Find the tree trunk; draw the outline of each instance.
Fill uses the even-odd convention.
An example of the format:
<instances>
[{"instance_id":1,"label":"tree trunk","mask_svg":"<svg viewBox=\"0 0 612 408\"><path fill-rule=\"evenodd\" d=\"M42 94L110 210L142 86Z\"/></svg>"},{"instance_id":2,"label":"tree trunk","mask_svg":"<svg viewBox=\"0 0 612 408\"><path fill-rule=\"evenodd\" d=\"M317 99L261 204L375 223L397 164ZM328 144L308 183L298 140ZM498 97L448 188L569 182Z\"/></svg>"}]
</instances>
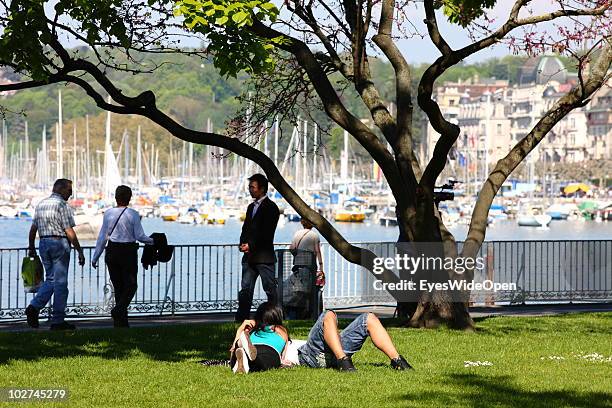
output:
<instances>
[{"instance_id":1,"label":"tree trunk","mask_svg":"<svg viewBox=\"0 0 612 408\"><path fill-rule=\"evenodd\" d=\"M467 330L474 330L474 323L470 316L468 307L469 297L469 292L447 291L420 291L413 301L398 301L397 310L398 317L406 322L408 327L433 328L444 325L454 329ZM455 258L459 256L454 238L442 222L440 214L432 199L425 194L419 196L419 217L423 221L412 226L415 230L414 236L421 242L413 243L411 247L414 255L418 256L422 255L439 258ZM442 283L454 279L472 279L472 273L460 274L453 270L437 269L428 270L424 269L412 274L400 273L400 280L414 280L418 286L420 281L425 280L432 283L438 282ZM407 254L399 244L398 253ZM433 207L433 212L425 211L429 206Z\"/></svg>"}]
</instances>

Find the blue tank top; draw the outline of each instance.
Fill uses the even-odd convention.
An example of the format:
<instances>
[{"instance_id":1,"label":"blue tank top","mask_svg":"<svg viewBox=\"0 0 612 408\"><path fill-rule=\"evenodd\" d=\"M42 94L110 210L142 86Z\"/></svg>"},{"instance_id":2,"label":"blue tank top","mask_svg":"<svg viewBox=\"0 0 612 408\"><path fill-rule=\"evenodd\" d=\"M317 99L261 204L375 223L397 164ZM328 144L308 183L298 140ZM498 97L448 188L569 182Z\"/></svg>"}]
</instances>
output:
<instances>
[{"instance_id":1,"label":"blue tank top","mask_svg":"<svg viewBox=\"0 0 612 408\"><path fill-rule=\"evenodd\" d=\"M257 331L250 334L250 339L253 345L265 345L269 346L273 348L280 354L281 354L286 342L280 335L273 330L271 326L265 326L263 330Z\"/></svg>"}]
</instances>

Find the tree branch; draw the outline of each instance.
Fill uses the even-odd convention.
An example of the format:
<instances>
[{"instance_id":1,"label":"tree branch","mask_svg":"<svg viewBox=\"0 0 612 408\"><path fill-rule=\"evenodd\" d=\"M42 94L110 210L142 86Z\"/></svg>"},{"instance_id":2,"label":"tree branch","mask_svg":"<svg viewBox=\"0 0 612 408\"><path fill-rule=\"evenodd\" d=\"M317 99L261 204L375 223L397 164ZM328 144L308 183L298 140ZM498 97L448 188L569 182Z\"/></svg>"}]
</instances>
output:
<instances>
[{"instance_id":1,"label":"tree branch","mask_svg":"<svg viewBox=\"0 0 612 408\"><path fill-rule=\"evenodd\" d=\"M424 22L427 26L428 31L430 39L443 56L448 56L453 52L452 50L439 31L437 20L435 14L434 4L434 0L425 0L424 5L426 16Z\"/></svg>"},{"instance_id":2,"label":"tree branch","mask_svg":"<svg viewBox=\"0 0 612 408\"><path fill-rule=\"evenodd\" d=\"M100 108L120 114L136 114L150 119L176 137L187 142L220 147L253 161L263 169L271 183L295 210L303 217L311 221L331 245L348 261L361 265L371 270L373 269L375 254L369 250L352 245L323 217L319 213L308 206L283 177L271 158L263 152L236 138L229 137L214 133L195 131L184 127L160 110L153 104L147 104L143 107L133 105L129 106L119 106L108 103L89 83L81 78L66 74L60 76L63 81L73 83L84 89ZM107 79L98 83L109 93L115 93L117 88ZM397 282L398 278L391 271L385 271L381 278L388 282ZM97 80L100 73L89 72L98 69L94 66L85 66L87 72ZM128 101L137 100L139 97L133 98L123 96ZM144 93L150 93L155 98L151 90Z\"/></svg>"},{"instance_id":3,"label":"tree branch","mask_svg":"<svg viewBox=\"0 0 612 408\"><path fill-rule=\"evenodd\" d=\"M412 127L412 120L413 110L411 90L411 72L410 67L403 55L396 45L392 38L392 25L394 20L395 0L383 0L382 3L378 34L373 37L374 42L381 50L389 60L395 72L396 103L397 109L396 121L397 125L396 137L390 143L395 152L400 156L396 157L399 164L403 160L407 160L411 163L412 175L406 172L406 176L413 180L414 186L421 175L421 169L413 150Z\"/></svg>"},{"instance_id":4,"label":"tree branch","mask_svg":"<svg viewBox=\"0 0 612 408\"><path fill-rule=\"evenodd\" d=\"M609 37L592 67L590 74L584 85L578 84L569 92L555 103L551 109L542 117L531 131L513 147L511 151L504 158L500 159L484 184L479 194L478 199L474 208L470 225L461 256L474 257L484 241L486 228L486 221L490 207L495 196L503 183L512 172L525 158L544 138L553 127L566 115L572 110L585 105L591 96L609 80L612 75L607 73L611 66L612 60L612 45Z\"/></svg>"},{"instance_id":5,"label":"tree branch","mask_svg":"<svg viewBox=\"0 0 612 408\"><path fill-rule=\"evenodd\" d=\"M296 39L273 29L256 20L250 28L255 34L269 39L282 37L286 40L274 45L292 54L307 74L322 102L325 110L329 117L346 130L369 152L380 167L389 182L391 189L397 193L402 191L402 184L398 182L399 176L397 168L394 163L393 157L379 139L370 130L364 123L349 112L341 101L325 73L307 45Z\"/></svg>"}]
</instances>

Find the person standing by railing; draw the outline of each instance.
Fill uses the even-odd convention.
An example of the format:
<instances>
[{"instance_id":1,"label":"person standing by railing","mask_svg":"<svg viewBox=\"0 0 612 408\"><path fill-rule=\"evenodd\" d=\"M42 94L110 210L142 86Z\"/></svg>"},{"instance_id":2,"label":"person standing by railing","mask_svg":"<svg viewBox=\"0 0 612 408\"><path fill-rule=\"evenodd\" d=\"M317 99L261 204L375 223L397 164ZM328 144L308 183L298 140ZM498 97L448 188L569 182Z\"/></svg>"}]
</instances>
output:
<instances>
[{"instance_id":1,"label":"person standing by railing","mask_svg":"<svg viewBox=\"0 0 612 408\"><path fill-rule=\"evenodd\" d=\"M133 192L128 186L122 185L117 187L115 194L117 206L107 210L104 214L103 223L97 240L96 247L92 260L92 267L97 268L99 259L106 246L105 262L108 268L110 277L114 289L115 307L110 311L115 327L129 327L128 320L128 308L137 290L138 254L138 241L150 245L154 244L154 240L145 234L141 222L139 213L135 210L128 207Z\"/></svg>"},{"instance_id":2,"label":"person standing by railing","mask_svg":"<svg viewBox=\"0 0 612 408\"><path fill-rule=\"evenodd\" d=\"M276 204L267 197L268 181L263 174L253 174L249 179L249 192L254 201L248 206L245 220L241 231L239 250L243 252L241 289L238 295L239 304L236 316L236 321L241 322L249 318L257 275L261 276L262 285L267 295L268 301L272 304L276 304L278 299L277 290L278 283L275 277L275 266L276 259L274 249L274 236L280 213Z\"/></svg>"},{"instance_id":3,"label":"person standing by railing","mask_svg":"<svg viewBox=\"0 0 612 408\"><path fill-rule=\"evenodd\" d=\"M321 283L325 280L319 234L313 228L313 224L308 220L302 217L301 222L303 228L295 232L291 242L290 249L293 255L293 262L292 273L288 280L289 292L289 298L285 305L289 319L295 319L316 318L322 311L322 302L319 302L319 287L314 284Z\"/></svg>"},{"instance_id":4,"label":"person standing by railing","mask_svg":"<svg viewBox=\"0 0 612 408\"><path fill-rule=\"evenodd\" d=\"M75 326L65 321L65 312L68 295L68 274L71 246L71 242L78 253L78 262L82 267L85 263L85 258L77 237L73 229L75 222L67 201L72 194L72 181L65 179L59 179L54 182L52 195L43 200L37 205L29 234L29 247L28 256L36 256L35 241L37 232L40 238L39 247L40 255L46 274L45 280L25 311L28 325L34 328L39 327L39 312L49 301L53 294L53 303L51 315L51 330L74 330Z\"/></svg>"}]
</instances>

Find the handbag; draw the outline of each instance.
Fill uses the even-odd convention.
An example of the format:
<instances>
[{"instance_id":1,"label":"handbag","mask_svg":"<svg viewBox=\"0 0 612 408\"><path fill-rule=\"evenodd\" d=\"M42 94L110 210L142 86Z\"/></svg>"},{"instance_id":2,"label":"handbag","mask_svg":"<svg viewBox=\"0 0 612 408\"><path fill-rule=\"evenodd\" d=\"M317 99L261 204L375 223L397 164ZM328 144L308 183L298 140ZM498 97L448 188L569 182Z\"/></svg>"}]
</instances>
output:
<instances>
[{"instance_id":1,"label":"handbag","mask_svg":"<svg viewBox=\"0 0 612 408\"><path fill-rule=\"evenodd\" d=\"M36 293L42 284L43 280L43 273L44 269L41 261L39 255L33 256L27 256L23 258L22 262L21 273L23 281L25 293Z\"/></svg>"}]
</instances>

